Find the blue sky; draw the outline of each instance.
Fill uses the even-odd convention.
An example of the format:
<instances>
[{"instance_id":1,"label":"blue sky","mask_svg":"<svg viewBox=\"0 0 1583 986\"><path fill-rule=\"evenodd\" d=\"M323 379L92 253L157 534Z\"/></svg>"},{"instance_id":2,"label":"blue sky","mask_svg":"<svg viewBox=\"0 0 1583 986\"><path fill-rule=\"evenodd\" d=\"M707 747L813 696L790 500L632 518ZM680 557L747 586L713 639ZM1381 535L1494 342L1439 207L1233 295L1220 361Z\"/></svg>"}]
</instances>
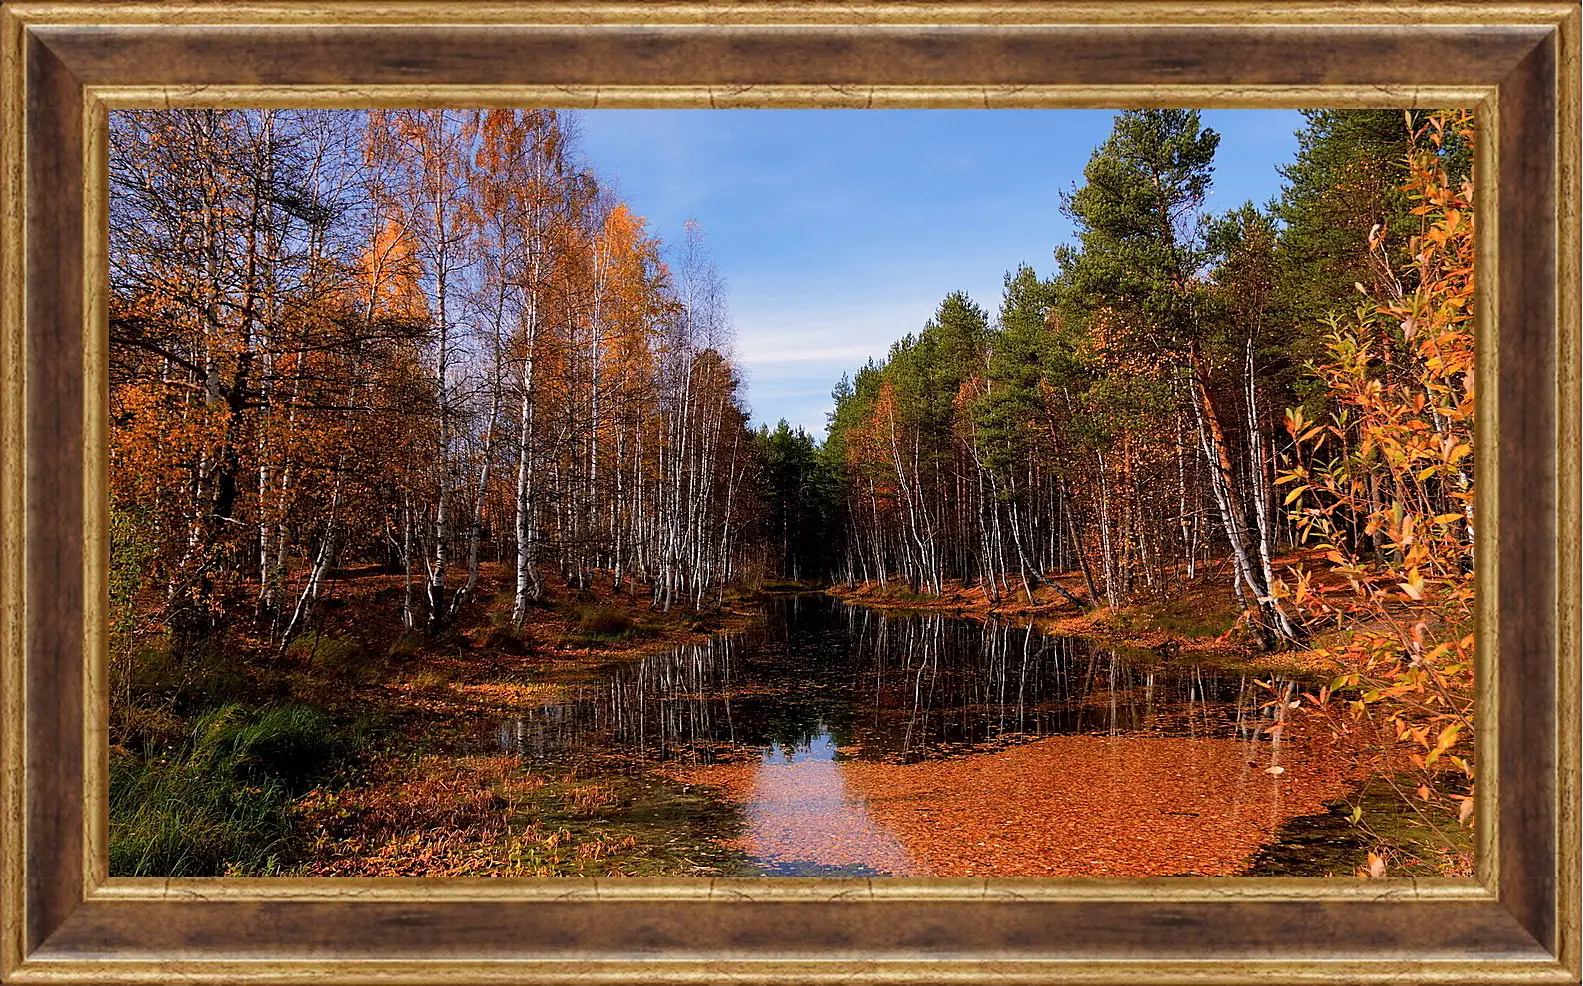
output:
<instances>
[{"instance_id":1,"label":"blue sky","mask_svg":"<svg viewBox=\"0 0 1583 986\"><path fill-rule=\"evenodd\" d=\"M576 113L585 155L662 240L676 244L689 217L702 224L711 255L726 280L748 403L757 422L789 421L822 436L832 388L841 375L886 352L894 339L921 329L945 294L962 289L993 315L999 307L1003 274L1025 261L1043 276L1053 272L1053 249L1074 237L1070 222L1059 211L1059 192L1078 180L1091 151L1108 136L1113 112L1099 110L599 110ZM1250 200L1261 204L1279 192L1277 165L1291 161L1302 119L1296 111L1225 110L1204 112L1204 122L1222 135L1210 208L1218 212Z\"/></svg>"}]
</instances>

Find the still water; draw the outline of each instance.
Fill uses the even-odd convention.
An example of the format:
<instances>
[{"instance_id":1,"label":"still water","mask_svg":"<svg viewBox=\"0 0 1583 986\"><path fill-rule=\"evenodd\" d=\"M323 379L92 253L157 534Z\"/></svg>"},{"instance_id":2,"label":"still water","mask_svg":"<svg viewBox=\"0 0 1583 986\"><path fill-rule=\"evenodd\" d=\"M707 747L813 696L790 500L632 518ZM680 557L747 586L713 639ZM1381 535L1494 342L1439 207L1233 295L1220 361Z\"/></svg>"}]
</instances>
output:
<instances>
[{"instance_id":1,"label":"still water","mask_svg":"<svg viewBox=\"0 0 1583 986\"><path fill-rule=\"evenodd\" d=\"M909 846L895 810L879 818L875 784L916 783L921 771L1014 763L1018 748L1048 748L1054 737L1109 737L1132 744L1151 739L1200 741L1233 753L1245 785L1268 797L1258 782L1280 758L1280 731L1268 728L1284 715L1296 683L1227 672L1147 652L1124 652L1003 622L881 612L810 594L770 599L762 627L615 667L601 682L578 689L571 701L498 724L498 746L528 758L557 760L597 752L661 770L680 771L735 790L747 823L743 844L759 871L773 876L827 873L912 875L943 871ZM927 787L912 797L908 819L930 819ZM1114 774L1135 770L1118 758Z\"/></svg>"}]
</instances>

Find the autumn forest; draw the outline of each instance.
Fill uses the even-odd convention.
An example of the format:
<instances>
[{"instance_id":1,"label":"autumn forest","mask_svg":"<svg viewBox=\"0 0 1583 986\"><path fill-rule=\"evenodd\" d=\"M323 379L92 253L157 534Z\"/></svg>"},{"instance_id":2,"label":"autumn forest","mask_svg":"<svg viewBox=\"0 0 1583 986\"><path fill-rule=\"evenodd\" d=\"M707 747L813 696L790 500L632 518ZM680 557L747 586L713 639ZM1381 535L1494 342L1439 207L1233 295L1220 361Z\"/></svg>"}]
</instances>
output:
<instances>
[{"instance_id":1,"label":"autumn forest","mask_svg":"<svg viewBox=\"0 0 1583 986\"><path fill-rule=\"evenodd\" d=\"M930 321L836 381L825 434L755 422L722 276L699 221L665 244L582 151L576 115L547 110L175 110L112 113L110 151L111 866L113 875L1358 875L1471 873L1473 668L1473 118L1464 112L1308 111L1277 200L1211 211L1218 137L1193 110L1123 111L1080 174L1051 176L1077 236L1053 249L1053 276L1008 257L1002 297L978 300L945 284ZM1077 806L1095 821L1082 833L1052 824Z\"/></svg>"}]
</instances>

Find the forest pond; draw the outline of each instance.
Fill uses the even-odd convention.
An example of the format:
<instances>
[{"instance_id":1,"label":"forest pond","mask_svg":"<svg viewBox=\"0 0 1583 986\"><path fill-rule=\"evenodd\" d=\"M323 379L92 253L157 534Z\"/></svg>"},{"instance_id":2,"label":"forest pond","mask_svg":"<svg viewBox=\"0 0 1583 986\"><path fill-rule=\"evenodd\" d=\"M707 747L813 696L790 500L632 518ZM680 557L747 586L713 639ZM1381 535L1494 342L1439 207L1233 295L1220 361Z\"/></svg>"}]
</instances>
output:
<instances>
[{"instance_id":1,"label":"forest pond","mask_svg":"<svg viewBox=\"0 0 1583 986\"><path fill-rule=\"evenodd\" d=\"M727 841L747 861L742 872L761 875L960 876L1069 876L1230 875L1246 871L1250 860L1294 816L1314 814L1346 788L1322 751L1287 720L1297 683L1218 669L1147 651L1123 652L998 621L882 612L810 594L769 599L762 627L614 667L563 702L497 724L493 740L500 750L543 765L599 757L692 789L701 787L737 808L741 823Z\"/></svg>"}]
</instances>

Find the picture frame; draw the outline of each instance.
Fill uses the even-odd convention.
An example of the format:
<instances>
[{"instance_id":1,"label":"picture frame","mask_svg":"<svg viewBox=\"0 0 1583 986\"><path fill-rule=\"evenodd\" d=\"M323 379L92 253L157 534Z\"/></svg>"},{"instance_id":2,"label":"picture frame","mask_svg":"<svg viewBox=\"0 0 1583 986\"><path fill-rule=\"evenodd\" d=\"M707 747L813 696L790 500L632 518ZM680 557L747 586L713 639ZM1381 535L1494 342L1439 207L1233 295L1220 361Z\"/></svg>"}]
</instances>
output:
<instances>
[{"instance_id":1,"label":"picture frame","mask_svg":"<svg viewBox=\"0 0 1583 986\"><path fill-rule=\"evenodd\" d=\"M1579 977L1579 171L1579 9L1575 3L1108 3L859 4L551 2L468 6L420 2L27 2L3 5L0 122L0 628L3 704L0 977L7 983L218 981L259 983L710 982L1577 982ZM1163 879L1128 880L112 879L106 877L106 314L107 112L114 107L411 105L603 107L1474 106L1479 114L1478 597L1479 710L1478 869L1473 880Z\"/></svg>"}]
</instances>

